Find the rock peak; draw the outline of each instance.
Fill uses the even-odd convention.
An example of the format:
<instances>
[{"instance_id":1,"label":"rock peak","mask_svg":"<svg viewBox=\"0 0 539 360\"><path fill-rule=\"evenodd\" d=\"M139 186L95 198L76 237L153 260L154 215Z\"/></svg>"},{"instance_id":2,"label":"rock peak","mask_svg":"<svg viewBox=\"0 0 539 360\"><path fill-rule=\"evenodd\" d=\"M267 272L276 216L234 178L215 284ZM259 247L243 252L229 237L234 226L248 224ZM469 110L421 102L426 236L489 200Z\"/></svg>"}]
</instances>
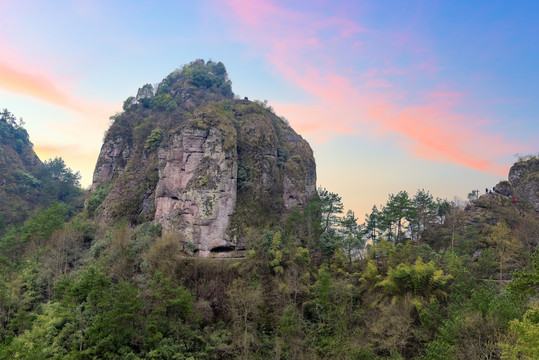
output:
<instances>
[{"instance_id":1,"label":"rock peak","mask_svg":"<svg viewBox=\"0 0 539 360\"><path fill-rule=\"evenodd\" d=\"M224 64L210 61L196 60L169 75L155 87L148 84L139 89L137 96L128 98L124 106L124 113L117 115L106 135L95 169L92 190L97 191L107 190L97 214L106 222L113 222L125 217L131 224L152 221L161 223L164 232L177 235L179 246L186 247L202 256L222 256L225 250L242 249L248 229L255 227L263 228L281 224L284 215L296 207L301 209L316 190L316 167L312 151L308 143L290 127L284 119L277 116L265 103L234 99Z\"/></svg>"}]
</instances>

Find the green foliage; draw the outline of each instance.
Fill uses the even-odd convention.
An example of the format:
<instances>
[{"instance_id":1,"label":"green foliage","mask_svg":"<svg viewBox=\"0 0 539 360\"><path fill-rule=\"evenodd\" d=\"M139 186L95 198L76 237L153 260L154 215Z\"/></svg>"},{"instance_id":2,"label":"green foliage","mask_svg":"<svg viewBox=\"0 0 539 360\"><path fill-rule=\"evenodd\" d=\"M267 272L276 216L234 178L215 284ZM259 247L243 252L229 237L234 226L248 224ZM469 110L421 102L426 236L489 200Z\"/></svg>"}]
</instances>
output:
<instances>
[{"instance_id":1,"label":"green foliage","mask_svg":"<svg viewBox=\"0 0 539 360\"><path fill-rule=\"evenodd\" d=\"M177 102L170 94L164 93L160 93L162 94L157 95L150 100L149 107L152 109L171 111L175 110L178 107Z\"/></svg>"},{"instance_id":2,"label":"green foliage","mask_svg":"<svg viewBox=\"0 0 539 360\"><path fill-rule=\"evenodd\" d=\"M160 129L154 129L146 141L145 146L146 151L151 151L157 149L161 142L163 138L163 131Z\"/></svg>"},{"instance_id":3,"label":"green foliage","mask_svg":"<svg viewBox=\"0 0 539 360\"><path fill-rule=\"evenodd\" d=\"M285 271L282 266L283 256L281 249L281 232L277 231L274 235L272 241L269 253L272 258L270 265L272 270L274 274L281 274Z\"/></svg>"},{"instance_id":4,"label":"green foliage","mask_svg":"<svg viewBox=\"0 0 539 360\"><path fill-rule=\"evenodd\" d=\"M38 188L42 186L42 182L31 175L22 171L16 171L15 174L16 177L19 182L19 186L23 186L33 188Z\"/></svg>"},{"instance_id":5,"label":"green foliage","mask_svg":"<svg viewBox=\"0 0 539 360\"><path fill-rule=\"evenodd\" d=\"M27 131L23 127L23 122L21 118L18 123L16 118L9 110L4 108L0 114L0 142L6 144L10 144L20 155L26 147L31 147L31 143Z\"/></svg>"},{"instance_id":6,"label":"green foliage","mask_svg":"<svg viewBox=\"0 0 539 360\"><path fill-rule=\"evenodd\" d=\"M390 196L384 207L374 207L361 225L352 210L345 213L341 197L322 188L302 206L283 211L282 185L285 176L304 181L311 157L310 150L283 140L294 134L274 115L266 102L232 101L229 81L222 63L197 61L169 75L155 89L147 84L124 103L124 112L113 117L114 123L106 136L132 157L117 156L115 164L124 170L114 174L114 183L104 184L88 195L85 212L65 221L79 209L78 177L59 159L47 161L42 169L19 166L6 178L10 183L1 194L30 198L46 190L43 210L13 206L0 211L0 225L13 223L10 214L25 212L31 216L24 224L6 229L0 240L0 358L135 359L419 359L537 358L537 309L533 302L538 292L539 255L526 254L537 246L534 213L523 220L507 216L506 201L488 203L480 210L465 211L420 189L413 197L402 191ZM152 204L159 165L156 151L163 140L186 128L222 132L224 149L237 161L238 200L229 238L247 242L245 259L202 259L192 256L196 247L182 231L161 233L161 225L152 223L153 209L140 204ZM5 110L0 125L1 156L30 151L20 124ZM211 173L201 172L195 174L188 186L204 190L214 184ZM114 224L95 223L105 204ZM266 183L268 161L276 164L272 180ZM266 156L269 143L276 152L276 158ZM501 281L491 280L498 273Z\"/></svg>"},{"instance_id":7,"label":"green foliage","mask_svg":"<svg viewBox=\"0 0 539 360\"><path fill-rule=\"evenodd\" d=\"M199 88L209 89L210 88L219 89L224 96L228 97L232 96L231 83L227 75L226 69L221 62L215 63L209 60L205 65L203 60L198 60L186 66L182 70L184 75L188 83Z\"/></svg>"},{"instance_id":8,"label":"green foliage","mask_svg":"<svg viewBox=\"0 0 539 360\"><path fill-rule=\"evenodd\" d=\"M395 268L390 268L387 277L376 285L383 288L388 295L397 296L402 296L407 293L422 297L426 299L432 299L436 297L443 298L447 295L445 291L448 281L454 278L450 275L444 275L442 270L437 270L433 262L424 263L421 258L418 258L413 265L401 263Z\"/></svg>"},{"instance_id":9,"label":"green foliage","mask_svg":"<svg viewBox=\"0 0 539 360\"><path fill-rule=\"evenodd\" d=\"M165 278L160 272L156 272L150 284L152 305L151 316L159 318L163 316L169 319L168 320L166 326L171 326L170 322L177 321L187 321L193 314L193 309L194 299L192 294L182 286L174 286L169 278ZM172 327L165 331L174 331Z\"/></svg>"},{"instance_id":10,"label":"green foliage","mask_svg":"<svg viewBox=\"0 0 539 360\"><path fill-rule=\"evenodd\" d=\"M522 322L516 319L510 322L510 334L512 335L510 343L502 343L503 354L502 359L513 360L522 359L529 360L539 358L539 309L535 308L527 311L524 315Z\"/></svg>"},{"instance_id":11,"label":"green foliage","mask_svg":"<svg viewBox=\"0 0 539 360\"><path fill-rule=\"evenodd\" d=\"M86 208L89 217L93 217L96 211L110 191L111 185L108 183L103 183L93 192L86 202Z\"/></svg>"},{"instance_id":12,"label":"green foliage","mask_svg":"<svg viewBox=\"0 0 539 360\"><path fill-rule=\"evenodd\" d=\"M501 281L503 277L503 272L507 265L513 262L523 248L522 243L517 239L511 237L511 231L505 223L500 221L493 228L489 240L496 252L498 258L499 278Z\"/></svg>"},{"instance_id":13,"label":"green foliage","mask_svg":"<svg viewBox=\"0 0 539 360\"><path fill-rule=\"evenodd\" d=\"M513 279L511 283L507 287L510 292L518 296L525 298L533 296L537 296L539 293L539 249L533 253L531 263L528 269L522 269L516 270L513 274Z\"/></svg>"},{"instance_id":14,"label":"green foliage","mask_svg":"<svg viewBox=\"0 0 539 360\"><path fill-rule=\"evenodd\" d=\"M150 84L145 84L143 87L138 89L137 94L135 100L141 104L144 108L146 108L150 107L151 102L154 95L154 90L152 85Z\"/></svg>"},{"instance_id":15,"label":"green foliage","mask_svg":"<svg viewBox=\"0 0 539 360\"><path fill-rule=\"evenodd\" d=\"M135 97L131 96L124 101L123 105L123 109L124 111L131 107L133 104L135 100Z\"/></svg>"},{"instance_id":16,"label":"green foliage","mask_svg":"<svg viewBox=\"0 0 539 360\"><path fill-rule=\"evenodd\" d=\"M57 157L44 162L43 167L40 168L37 176L41 181L43 191L49 199L55 199L67 203L76 203L81 198L82 192L80 188L80 180L81 176L79 172L74 173L65 163L62 158Z\"/></svg>"},{"instance_id":17,"label":"green foliage","mask_svg":"<svg viewBox=\"0 0 539 360\"><path fill-rule=\"evenodd\" d=\"M64 226L68 211L66 205L62 203L55 203L43 210L36 213L32 218L27 221L20 228L12 228L4 237L0 239L0 249L3 249L5 255L7 251L11 251L30 240L40 241L42 242L49 238L54 231Z\"/></svg>"}]
</instances>

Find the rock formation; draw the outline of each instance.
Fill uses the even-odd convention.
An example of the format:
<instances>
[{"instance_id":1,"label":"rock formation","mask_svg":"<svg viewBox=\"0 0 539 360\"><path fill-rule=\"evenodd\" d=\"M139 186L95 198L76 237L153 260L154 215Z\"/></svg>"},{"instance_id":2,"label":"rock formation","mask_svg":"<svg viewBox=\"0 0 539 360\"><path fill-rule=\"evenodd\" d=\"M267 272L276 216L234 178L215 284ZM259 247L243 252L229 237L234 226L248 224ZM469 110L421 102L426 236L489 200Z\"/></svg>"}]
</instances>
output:
<instances>
[{"instance_id":1,"label":"rock formation","mask_svg":"<svg viewBox=\"0 0 539 360\"><path fill-rule=\"evenodd\" d=\"M508 179L513 190L513 194L518 200L520 202L538 212L539 212L539 160L536 156L524 161L520 161L514 164L510 169Z\"/></svg>"},{"instance_id":2,"label":"rock formation","mask_svg":"<svg viewBox=\"0 0 539 360\"><path fill-rule=\"evenodd\" d=\"M531 156L527 159L518 161L510 168L508 180L502 181L494 187L494 191L480 196L479 199L473 201L473 206L467 206L471 213L476 213L477 216L470 218L477 224L481 219L492 225L496 224L499 218L507 218L508 214L503 212L508 209L512 209L509 213L514 214L519 217L536 216L539 214L539 160L536 156Z\"/></svg>"},{"instance_id":3,"label":"rock formation","mask_svg":"<svg viewBox=\"0 0 539 360\"><path fill-rule=\"evenodd\" d=\"M182 232L188 242L193 243L202 254L206 255L213 249L229 247L233 243L227 235L229 220L234 211L236 203L236 194L237 154L224 148L223 134L216 128L200 129L190 123L171 137L170 141L159 149L159 180L157 184L155 200L156 207L155 221L160 222L166 232Z\"/></svg>"},{"instance_id":4,"label":"rock formation","mask_svg":"<svg viewBox=\"0 0 539 360\"><path fill-rule=\"evenodd\" d=\"M262 103L234 99L223 64L198 60L172 73L153 89L151 85L142 86L137 96L126 99L123 113L113 117L114 122L108 131L97 162L92 187L93 192L103 187L110 190L102 202L98 214L103 220L111 223L124 218L133 224L149 221L161 223L164 232L177 235L179 244L203 256L217 256L231 250L242 248L248 229L254 227L262 228L280 224L288 212L295 207L302 208L316 191L316 171L314 158L309 144L290 127L284 119L277 116Z\"/></svg>"}]
</instances>

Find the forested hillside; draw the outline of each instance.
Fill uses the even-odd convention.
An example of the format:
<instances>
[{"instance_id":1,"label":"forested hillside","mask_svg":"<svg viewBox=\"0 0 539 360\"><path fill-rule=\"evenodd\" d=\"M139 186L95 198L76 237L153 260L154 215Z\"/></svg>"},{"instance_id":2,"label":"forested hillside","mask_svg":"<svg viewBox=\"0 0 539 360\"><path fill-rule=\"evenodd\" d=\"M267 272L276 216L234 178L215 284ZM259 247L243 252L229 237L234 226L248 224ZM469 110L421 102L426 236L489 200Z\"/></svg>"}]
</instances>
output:
<instances>
[{"instance_id":1,"label":"forested hillside","mask_svg":"<svg viewBox=\"0 0 539 360\"><path fill-rule=\"evenodd\" d=\"M3 109L0 116L0 235L4 233L9 226L20 224L37 210L59 201L66 205L70 214L81 210L83 199L79 184L80 175L71 171L60 158L51 159L43 163L34 152L28 133L23 127L24 123L22 118L18 120L9 110Z\"/></svg>"},{"instance_id":2,"label":"forested hillside","mask_svg":"<svg viewBox=\"0 0 539 360\"><path fill-rule=\"evenodd\" d=\"M390 196L386 205L360 225L352 212L343 215L339 196L321 188L303 212L294 210L281 227L250 232L245 259L209 260L193 258L179 250L175 237L160 235L160 225L145 223L134 227L121 222L110 228L93 221L86 210L66 223L61 204L43 210L13 232L19 235L17 247L2 237L2 284L0 288L1 358L42 359L51 358L89 359L98 358L121 359L430 359L537 359L539 259L537 248L539 225L536 212L521 215L509 197L492 192L472 200L464 206L434 199L423 189L410 198L405 191Z\"/></svg>"}]
</instances>

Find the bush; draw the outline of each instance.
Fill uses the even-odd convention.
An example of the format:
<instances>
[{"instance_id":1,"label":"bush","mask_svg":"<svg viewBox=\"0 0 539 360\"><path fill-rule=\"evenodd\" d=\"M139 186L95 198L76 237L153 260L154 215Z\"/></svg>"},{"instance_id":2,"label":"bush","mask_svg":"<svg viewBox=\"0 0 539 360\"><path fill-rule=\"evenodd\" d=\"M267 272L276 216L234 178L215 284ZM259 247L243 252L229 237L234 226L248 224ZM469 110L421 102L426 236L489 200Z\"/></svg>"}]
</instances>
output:
<instances>
[{"instance_id":1,"label":"bush","mask_svg":"<svg viewBox=\"0 0 539 360\"><path fill-rule=\"evenodd\" d=\"M146 150L151 151L157 149L163 139L163 134L162 130L158 129L154 129L146 141L145 148Z\"/></svg>"},{"instance_id":2,"label":"bush","mask_svg":"<svg viewBox=\"0 0 539 360\"><path fill-rule=\"evenodd\" d=\"M107 183L103 183L98 187L86 202L86 207L89 217L93 217L97 209L102 203L110 191L111 185Z\"/></svg>"}]
</instances>

